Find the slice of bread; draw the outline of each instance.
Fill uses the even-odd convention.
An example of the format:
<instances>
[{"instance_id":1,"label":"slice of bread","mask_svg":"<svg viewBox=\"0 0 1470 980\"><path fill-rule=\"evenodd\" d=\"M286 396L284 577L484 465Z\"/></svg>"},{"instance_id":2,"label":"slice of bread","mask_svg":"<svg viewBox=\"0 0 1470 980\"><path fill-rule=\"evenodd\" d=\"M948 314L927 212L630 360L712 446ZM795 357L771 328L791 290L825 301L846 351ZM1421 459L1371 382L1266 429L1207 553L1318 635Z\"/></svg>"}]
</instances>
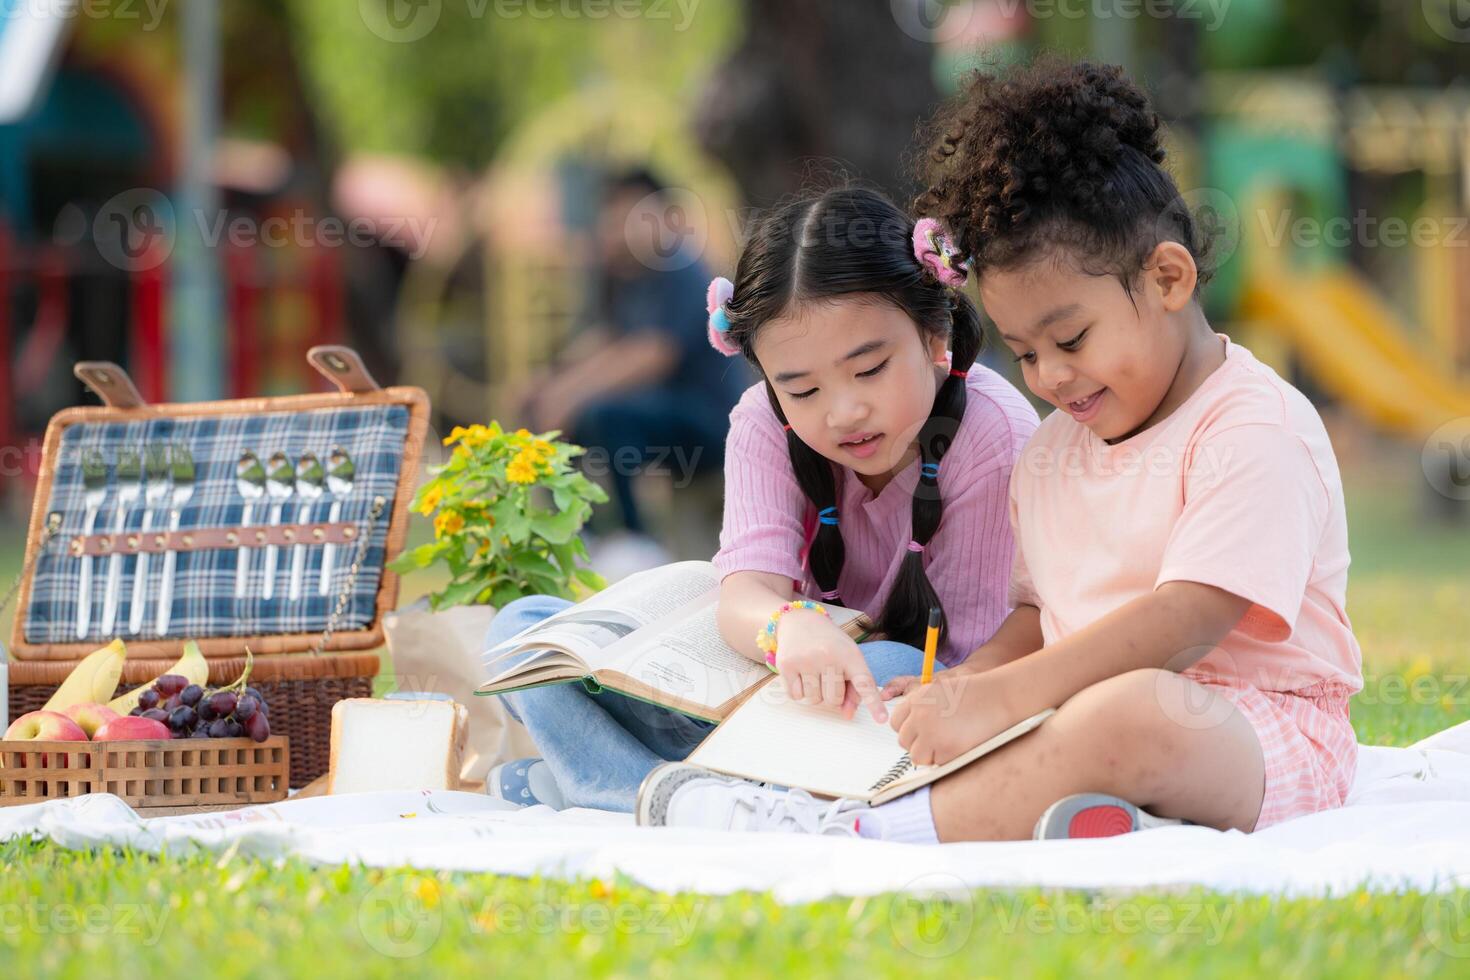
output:
<instances>
[{"instance_id":1,"label":"slice of bread","mask_svg":"<svg viewBox=\"0 0 1470 980\"><path fill-rule=\"evenodd\" d=\"M455 702L432 700L415 701L364 699L342 699L333 706L327 794L393 790L458 789L462 759L468 731L468 709Z\"/></svg>"}]
</instances>

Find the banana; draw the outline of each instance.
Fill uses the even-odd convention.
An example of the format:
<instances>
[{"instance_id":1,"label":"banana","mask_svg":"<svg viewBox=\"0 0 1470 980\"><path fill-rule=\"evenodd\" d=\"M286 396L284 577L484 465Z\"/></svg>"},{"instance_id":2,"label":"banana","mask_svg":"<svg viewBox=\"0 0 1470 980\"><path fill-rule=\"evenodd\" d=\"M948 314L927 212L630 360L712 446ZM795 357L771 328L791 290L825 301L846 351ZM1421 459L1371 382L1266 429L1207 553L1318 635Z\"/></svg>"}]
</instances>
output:
<instances>
[{"instance_id":1,"label":"banana","mask_svg":"<svg viewBox=\"0 0 1470 980\"><path fill-rule=\"evenodd\" d=\"M108 644L92 652L75 666L41 710L59 712L75 704L100 703L111 697L118 684L126 654L125 645L121 639L115 639Z\"/></svg>"},{"instance_id":2,"label":"banana","mask_svg":"<svg viewBox=\"0 0 1470 980\"><path fill-rule=\"evenodd\" d=\"M179 674L185 676L191 684L205 685L208 679L208 664L196 642L188 639L184 645L184 651L179 660L162 674ZM121 715L126 715L137 707L140 695L158 679L154 678L108 703L107 706Z\"/></svg>"}]
</instances>

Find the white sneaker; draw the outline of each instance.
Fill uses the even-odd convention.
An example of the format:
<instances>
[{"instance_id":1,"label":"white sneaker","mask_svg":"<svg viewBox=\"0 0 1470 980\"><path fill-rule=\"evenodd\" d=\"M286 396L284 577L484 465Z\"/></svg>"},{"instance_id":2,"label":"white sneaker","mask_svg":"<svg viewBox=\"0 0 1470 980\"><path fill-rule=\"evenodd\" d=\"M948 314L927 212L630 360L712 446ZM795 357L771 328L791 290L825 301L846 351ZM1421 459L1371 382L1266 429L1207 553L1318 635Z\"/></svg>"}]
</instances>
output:
<instances>
[{"instance_id":1,"label":"white sneaker","mask_svg":"<svg viewBox=\"0 0 1470 980\"><path fill-rule=\"evenodd\" d=\"M1038 820L1033 835L1035 840L1094 838L1105 837L1168 826L1182 825L1187 822L1178 819L1158 817L1119 797L1097 793L1086 793L1067 796L1048 807Z\"/></svg>"},{"instance_id":2,"label":"white sneaker","mask_svg":"<svg viewBox=\"0 0 1470 980\"><path fill-rule=\"evenodd\" d=\"M858 836L856 826L859 816L870 808L854 799L818 800L802 789L777 790L684 763L665 763L652 770L640 786L636 809L637 825L692 827L720 830L795 833L841 836Z\"/></svg>"}]
</instances>

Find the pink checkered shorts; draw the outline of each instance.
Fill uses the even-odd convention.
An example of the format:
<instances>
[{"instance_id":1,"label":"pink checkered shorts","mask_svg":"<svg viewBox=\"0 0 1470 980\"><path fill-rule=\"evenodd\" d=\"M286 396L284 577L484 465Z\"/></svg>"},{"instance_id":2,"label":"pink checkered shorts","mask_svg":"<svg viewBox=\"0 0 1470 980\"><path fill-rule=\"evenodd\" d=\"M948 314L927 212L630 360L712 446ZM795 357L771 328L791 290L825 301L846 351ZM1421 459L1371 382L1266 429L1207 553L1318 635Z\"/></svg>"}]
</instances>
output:
<instances>
[{"instance_id":1,"label":"pink checkered shorts","mask_svg":"<svg viewBox=\"0 0 1470 980\"><path fill-rule=\"evenodd\" d=\"M1349 701L1353 690L1340 682L1324 682L1291 692L1266 691L1221 679L1218 675L1184 672L1184 676L1207 686L1231 700L1252 725L1263 750L1265 766L1264 798L1254 829L1258 830L1288 819L1342 806L1351 788L1357 765L1357 739L1349 720Z\"/></svg>"}]
</instances>

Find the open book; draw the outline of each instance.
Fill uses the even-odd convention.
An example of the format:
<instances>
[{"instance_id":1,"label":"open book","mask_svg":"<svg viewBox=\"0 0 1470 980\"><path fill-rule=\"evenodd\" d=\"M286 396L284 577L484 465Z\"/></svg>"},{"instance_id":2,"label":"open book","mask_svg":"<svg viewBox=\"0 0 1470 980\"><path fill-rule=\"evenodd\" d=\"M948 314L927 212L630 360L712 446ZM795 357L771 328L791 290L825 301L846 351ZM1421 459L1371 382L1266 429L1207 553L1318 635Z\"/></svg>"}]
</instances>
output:
<instances>
[{"instance_id":1,"label":"open book","mask_svg":"<svg viewBox=\"0 0 1470 980\"><path fill-rule=\"evenodd\" d=\"M787 697L784 686L773 677L730 714L690 755L686 761L717 772L788 787L798 787L819 796L853 798L875 805L913 791L956 770L1036 728L1054 711L1049 708L1015 725L941 766L916 766L899 744L898 735L888 724L875 722L865 705L848 721L834 709L803 704ZM886 702L890 712L901 699Z\"/></svg>"},{"instance_id":2,"label":"open book","mask_svg":"<svg viewBox=\"0 0 1470 980\"><path fill-rule=\"evenodd\" d=\"M722 721L748 691L773 675L766 665L743 656L728 645L719 632L716 616L720 577L712 563L695 561L672 564L635 575L485 651L481 658L490 677L475 693L487 695L578 680L594 693L606 688L709 721ZM863 639L871 625L862 613L826 603L828 615L854 639Z\"/></svg>"}]
</instances>

